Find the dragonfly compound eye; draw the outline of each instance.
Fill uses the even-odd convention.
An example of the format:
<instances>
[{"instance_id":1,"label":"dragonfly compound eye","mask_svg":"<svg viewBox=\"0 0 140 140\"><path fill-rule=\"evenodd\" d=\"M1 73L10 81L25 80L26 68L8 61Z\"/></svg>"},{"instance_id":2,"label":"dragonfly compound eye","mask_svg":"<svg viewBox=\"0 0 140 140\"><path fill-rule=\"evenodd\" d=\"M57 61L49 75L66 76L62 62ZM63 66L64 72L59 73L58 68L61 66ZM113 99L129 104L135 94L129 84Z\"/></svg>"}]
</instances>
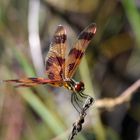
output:
<instances>
[{"instance_id":1,"label":"dragonfly compound eye","mask_svg":"<svg viewBox=\"0 0 140 140\"><path fill-rule=\"evenodd\" d=\"M78 92L82 92L84 89L84 83L82 82L77 82L75 85L75 90Z\"/></svg>"}]
</instances>

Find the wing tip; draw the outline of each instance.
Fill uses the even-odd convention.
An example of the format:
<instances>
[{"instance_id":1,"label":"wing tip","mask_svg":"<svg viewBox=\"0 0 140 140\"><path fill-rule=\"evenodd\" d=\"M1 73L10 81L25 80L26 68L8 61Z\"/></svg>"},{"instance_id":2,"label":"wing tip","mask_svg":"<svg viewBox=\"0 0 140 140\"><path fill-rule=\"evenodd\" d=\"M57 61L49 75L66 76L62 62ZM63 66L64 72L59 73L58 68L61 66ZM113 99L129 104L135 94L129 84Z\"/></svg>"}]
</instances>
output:
<instances>
[{"instance_id":1,"label":"wing tip","mask_svg":"<svg viewBox=\"0 0 140 140\"><path fill-rule=\"evenodd\" d=\"M55 34L62 32L62 33L66 34L66 30L64 26L60 24L57 26L56 32L55 30Z\"/></svg>"},{"instance_id":2,"label":"wing tip","mask_svg":"<svg viewBox=\"0 0 140 140\"><path fill-rule=\"evenodd\" d=\"M65 27L61 24L59 24L58 27Z\"/></svg>"},{"instance_id":3,"label":"wing tip","mask_svg":"<svg viewBox=\"0 0 140 140\"><path fill-rule=\"evenodd\" d=\"M97 30L97 28L96 23L92 23L86 28L92 30L93 33L95 34Z\"/></svg>"},{"instance_id":4,"label":"wing tip","mask_svg":"<svg viewBox=\"0 0 140 140\"><path fill-rule=\"evenodd\" d=\"M97 29L96 24L97 23L92 23L88 25L79 35L78 39L81 39L89 41L92 39L95 34Z\"/></svg>"}]
</instances>

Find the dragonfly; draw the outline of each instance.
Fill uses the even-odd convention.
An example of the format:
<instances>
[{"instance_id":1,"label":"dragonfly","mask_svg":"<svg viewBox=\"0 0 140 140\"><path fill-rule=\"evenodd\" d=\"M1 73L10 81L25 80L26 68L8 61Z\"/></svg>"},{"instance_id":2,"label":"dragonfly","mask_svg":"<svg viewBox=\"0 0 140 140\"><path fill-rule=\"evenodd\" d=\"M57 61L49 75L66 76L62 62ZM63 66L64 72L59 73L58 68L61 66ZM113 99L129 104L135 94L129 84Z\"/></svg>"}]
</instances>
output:
<instances>
[{"instance_id":1,"label":"dragonfly","mask_svg":"<svg viewBox=\"0 0 140 140\"><path fill-rule=\"evenodd\" d=\"M58 25L56 30L53 36L45 62L45 73L47 76L46 78L38 77L32 77L20 79L17 79L5 80L5 82L15 84L16 87L29 87L38 85L42 84L46 84L57 87L63 87L71 91L71 102L76 110L79 112L83 109L82 108L84 101L90 96L83 93L83 92L85 88L84 83L81 81L76 81L72 78L75 73L88 45L94 36L96 32L96 25L97 24L93 23L89 25L79 34L79 35L76 42L67 55L66 54L67 48L68 50L67 37L67 33L65 27L61 25Z\"/></svg>"}]
</instances>

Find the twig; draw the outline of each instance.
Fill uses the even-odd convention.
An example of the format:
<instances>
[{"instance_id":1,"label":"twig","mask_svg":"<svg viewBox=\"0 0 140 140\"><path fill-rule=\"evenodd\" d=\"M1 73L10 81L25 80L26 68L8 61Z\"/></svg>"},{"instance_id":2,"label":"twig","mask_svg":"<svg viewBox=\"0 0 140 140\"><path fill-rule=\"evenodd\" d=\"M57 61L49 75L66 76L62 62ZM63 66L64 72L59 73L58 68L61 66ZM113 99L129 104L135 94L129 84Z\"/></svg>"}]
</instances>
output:
<instances>
[{"instance_id":1,"label":"twig","mask_svg":"<svg viewBox=\"0 0 140 140\"><path fill-rule=\"evenodd\" d=\"M135 94L135 92L140 86L140 80L138 80L128 88L119 96L115 98L108 98L100 99L95 102L95 106L98 108L112 109L113 108L119 105L124 103L129 102L133 94Z\"/></svg>"},{"instance_id":2,"label":"twig","mask_svg":"<svg viewBox=\"0 0 140 140\"><path fill-rule=\"evenodd\" d=\"M93 103L93 101L94 101L92 97L88 96L87 100L86 100L80 113L79 118L73 125L73 128L68 140L73 140L75 135L76 135L82 130L82 126L85 120L85 118L87 114L88 113L86 113L89 108Z\"/></svg>"},{"instance_id":3,"label":"twig","mask_svg":"<svg viewBox=\"0 0 140 140\"><path fill-rule=\"evenodd\" d=\"M131 98L135 92L140 86L140 80L137 80L137 81L124 91L120 96L113 99L114 98L107 98L95 100L97 101L93 104L99 109L102 108L109 109L107 110L112 109L118 105L120 105L124 103L129 102ZM93 102L93 98L91 97L89 97L85 102L85 104L84 104L79 116L78 120L73 124L73 128L68 140L73 140L76 135L82 130L82 126L85 120L85 118L87 114L86 112L89 107L90 107Z\"/></svg>"},{"instance_id":4,"label":"twig","mask_svg":"<svg viewBox=\"0 0 140 140\"><path fill-rule=\"evenodd\" d=\"M113 98L107 98L95 100L97 101L94 104L98 109L103 108L108 109L106 110L112 109L117 106L127 102L129 102L136 90L138 90L138 89L140 86L140 80L137 80L137 81L124 91L119 97ZM83 109L82 109L78 119L73 125L73 129L72 130L71 135L70 135L68 140L73 140L76 135L82 130L82 126L84 122L85 118L87 114L86 113L87 110L91 105L89 101L90 98L88 98L83 107ZM68 133L68 130L67 131Z\"/></svg>"}]
</instances>

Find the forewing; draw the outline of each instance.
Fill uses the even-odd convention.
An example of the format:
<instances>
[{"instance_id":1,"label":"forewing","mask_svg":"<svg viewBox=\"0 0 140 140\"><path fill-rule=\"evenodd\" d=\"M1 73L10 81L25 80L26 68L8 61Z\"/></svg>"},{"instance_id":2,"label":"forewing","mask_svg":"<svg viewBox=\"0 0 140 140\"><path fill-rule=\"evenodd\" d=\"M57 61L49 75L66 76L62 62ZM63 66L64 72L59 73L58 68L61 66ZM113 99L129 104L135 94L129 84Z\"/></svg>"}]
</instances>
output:
<instances>
[{"instance_id":1,"label":"forewing","mask_svg":"<svg viewBox=\"0 0 140 140\"><path fill-rule=\"evenodd\" d=\"M65 77L67 78L71 78L75 72L75 71L79 64L81 60L81 58L82 58L89 43L95 34L96 32L96 25L97 24L93 23L91 24L86 28L82 31L78 37L78 39L75 45L70 51L68 55L68 58L66 60Z\"/></svg>"},{"instance_id":2,"label":"forewing","mask_svg":"<svg viewBox=\"0 0 140 140\"><path fill-rule=\"evenodd\" d=\"M46 67L46 73L48 77L48 79L53 80L60 80L60 82L63 78L65 70L65 57L66 43L67 35L66 37L66 32L65 28L61 25L60 24L57 28L52 40L51 44L50 45L50 49L47 55L45 63Z\"/></svg>"}]
</instances>

